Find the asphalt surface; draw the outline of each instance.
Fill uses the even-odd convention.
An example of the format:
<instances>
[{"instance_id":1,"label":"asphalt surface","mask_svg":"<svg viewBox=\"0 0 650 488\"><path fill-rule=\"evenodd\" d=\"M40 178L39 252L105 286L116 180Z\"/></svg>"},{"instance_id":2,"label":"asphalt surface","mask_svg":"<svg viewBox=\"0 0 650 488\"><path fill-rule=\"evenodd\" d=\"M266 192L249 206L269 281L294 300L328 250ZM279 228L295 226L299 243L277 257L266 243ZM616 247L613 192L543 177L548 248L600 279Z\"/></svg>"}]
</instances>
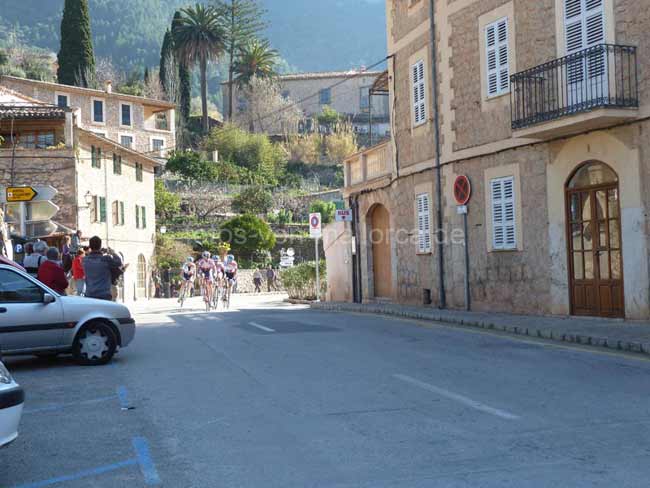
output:
<instances>
[{"instance_id":1,"label":"asphalt surface","mask_svg":"<svg viewBox=\"0 0 650 488\"><path fill-rule=\"evenodd\" d=\"M223 314L187 310L140 314L135 342L106 367L81 368L68 359L7 358L6 363L28 394L19 440L0 452L0 487L5 488L89 488L165 486L170 488L257 487L391 488L398 487L554 487L650 487L650 362L644 359L549 345L483 333L375 316L322 312L282 304L277 297L253 299L236 296L234 310Z\"/></svg>"}]
</instances>

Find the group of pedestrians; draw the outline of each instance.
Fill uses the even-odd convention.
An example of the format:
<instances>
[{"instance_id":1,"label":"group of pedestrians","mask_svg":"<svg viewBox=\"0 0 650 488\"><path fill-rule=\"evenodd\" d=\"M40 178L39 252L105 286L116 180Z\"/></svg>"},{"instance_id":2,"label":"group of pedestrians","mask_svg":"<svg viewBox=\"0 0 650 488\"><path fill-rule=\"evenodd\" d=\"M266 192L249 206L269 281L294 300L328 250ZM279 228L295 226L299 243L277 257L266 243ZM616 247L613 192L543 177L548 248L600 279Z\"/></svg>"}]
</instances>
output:
<instances>
[{"instance_id":1,"label":"group of pedestrians","mask_svg":"<svg viewBox=\"0 0 650 488\"><path fill-rule=\"evenodd\" d=\"M278 290L277 281L277 274L271 265L265 270L267 285L267 291L269 292ZM255 288L255 293L261 293L263 278L262 270L258 267L253 274L253 280Z\"/></svg>"},{"instance_id":2,"label":"group of pedestrians","mask_svg":"<svg viewBox=\"0 0 650 488\"><path fill-rule=\"evenodd\" d=\"M71 236L66 236L61 251L56 247L48 247L47 243L40 240L33 243L27 243L24 247L25 254L22 264L26 271L50 288L60 294L65 295L70 290L78 295L105 300L116 300L116 283L127 268L121 256L110 249L103 249L101 237L95 236L89 239L88 246L82 246L82 234L80 230Z\"/></svg>"}]
</instances>

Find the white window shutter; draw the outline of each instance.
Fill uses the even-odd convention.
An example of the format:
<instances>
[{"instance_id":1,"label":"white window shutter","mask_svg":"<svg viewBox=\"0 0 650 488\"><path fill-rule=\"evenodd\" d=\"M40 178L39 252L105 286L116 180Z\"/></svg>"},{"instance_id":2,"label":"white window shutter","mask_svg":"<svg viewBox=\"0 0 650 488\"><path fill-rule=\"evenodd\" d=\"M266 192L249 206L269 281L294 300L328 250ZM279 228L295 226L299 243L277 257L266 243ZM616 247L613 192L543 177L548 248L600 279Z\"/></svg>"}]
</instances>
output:
<instances>
[{"instance_id":1,"label":"white window shutter","mask_svg":"<svg viewBox=\"0 0 650 488\"><path fill-rule=\"evenodd\" d=\"M503 94L508 92L510 87L510 79L508 33L508 23L507 18L504 18L485 27L486 37L487 91L489 97Z\"/></svg>"},{"instance_id":2,"label":"white window shutter","mask_svg":"<svg viewBox=\"0 0 650 488\"><path fill-rule=\"evenodd\" d=\"M424 62L420 61L412 66L413 104L414 125L419 125L427 121L426 106L426 93Z\"/></svg>"},{"instance_id":3,"label":"white window shutter","mask_svg":"<svg viewBox=\"0 0 650 488\"><path fill-rule=\"evenodd\" d=\"M426 253L431 251L431 225L430 214L431 210L430 205L430 198L428 194L421 194L416 197L417 216L418 224L418 251L421 253Z\"/></svg>"},{"instance_id":4,"label":"white window shutter","mask_svg":"<svg viewBox=\"0 0 650 488\"><path fill-rule=\"evenodd\" d=\"M491 180L492 211L493 243L493 249L515 249L517 246L515 189L513 176Z\"/></svg>"}]
</instances>

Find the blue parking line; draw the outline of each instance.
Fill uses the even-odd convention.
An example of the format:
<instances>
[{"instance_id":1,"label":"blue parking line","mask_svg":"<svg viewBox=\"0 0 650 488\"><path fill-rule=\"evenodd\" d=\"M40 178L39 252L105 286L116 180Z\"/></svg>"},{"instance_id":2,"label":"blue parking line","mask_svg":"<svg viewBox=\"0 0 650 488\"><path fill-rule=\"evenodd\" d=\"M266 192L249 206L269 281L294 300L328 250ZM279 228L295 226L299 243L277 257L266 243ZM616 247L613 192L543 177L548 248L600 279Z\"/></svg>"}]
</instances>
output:
<instances>
[{"instance_id":1,"label":"blue parking line","mask_svg":"<svg viewBox=\"0 0 650 488\"><path fill-rule=\"evenodd\" d=\"M48 412L61 410L72 406L76 406L89 405L104 402L110 400L114 400L116 397L116 395L110 395L112 396L101 397L93 399L76 402L63 403L59 404L52 404L41 407L31 408L27 408L23 410L23 414L28 414Z\"/></svg>"},{"instance_id":2,"label":"blue parking line","mask_svg":"<svg viewBox=\"0 0 650 488\"><path fill-rule=\"evenodd\" d=\"M160 485L161 481L154 463L151 457L148 444L145 438L141 437L136 437L131 441L136 452L141 471L147 485Z\"/></svg>"},{"instance_id":3,"label":"blue parking line","mask_svg":"<svg viewBox=\"0 0 650 488\"><path fill-rule=\"evenodd\" d=\"M123 386L119 386L117 389L117 396L119 400L121 408L124 409L129 409L128 393L126 388Z\"/></svg>"},{"instance_id":4,"label":"blue parking line","mask_svg":"<svg viewBox=\"0 0 650 488\"><path fill-rule=\"evenodd\" d=\"M42 481L17 486L13 488L42 488L65 482L77 480L118 470L127 467L139 464L139 459L132 459L79 472L74 474L57 477Z\"/></svg>"}]
</instances>

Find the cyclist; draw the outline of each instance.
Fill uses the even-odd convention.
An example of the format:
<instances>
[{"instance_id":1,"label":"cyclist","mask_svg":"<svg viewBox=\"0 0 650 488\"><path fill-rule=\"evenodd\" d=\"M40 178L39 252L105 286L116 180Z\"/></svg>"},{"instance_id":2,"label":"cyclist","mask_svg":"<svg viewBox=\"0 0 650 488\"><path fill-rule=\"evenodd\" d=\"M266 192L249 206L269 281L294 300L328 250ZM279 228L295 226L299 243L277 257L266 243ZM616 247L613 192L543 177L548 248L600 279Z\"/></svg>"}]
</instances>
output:
<instances>
[{"instance_id":1,"label":"cyclist","mask_svg":"<svg viewBox=\"0 0 650 488\"><path fill-rule=\"evenodd\" d=\"M198 271L201 278L202 286L204 293L204 299L208 305L211 303L212 297L213 283L215 279L215 272L216 268L215 263L211 258L210 252L206 251L202 254L202 257L197 264Z\"/></svg>"},{"instance_id":2,"label":"cyclist","mask_svg":"<svg viewBox=\"0 0 650 488\"><path fill-rule=\"evenodd\" d=\"M231 254L226 257L225 268L225 275L228 281L228 285L233 289L236 287L238 266L234 256Z\"/></svg>"},{"instance_id":3,"label":"cyclist","mask_svg":"<svg viewBox=\"0 0 650 488\"><path fill-rule=\"evenodd\" d=\"M186 260L181 269L182 280L182 284L179 296L179 303L182 303L185 297L190 293L194 286L194 282L196 278L197 270L196 265L192 257L187 257Z\"/></svg>"}]
</instances>

